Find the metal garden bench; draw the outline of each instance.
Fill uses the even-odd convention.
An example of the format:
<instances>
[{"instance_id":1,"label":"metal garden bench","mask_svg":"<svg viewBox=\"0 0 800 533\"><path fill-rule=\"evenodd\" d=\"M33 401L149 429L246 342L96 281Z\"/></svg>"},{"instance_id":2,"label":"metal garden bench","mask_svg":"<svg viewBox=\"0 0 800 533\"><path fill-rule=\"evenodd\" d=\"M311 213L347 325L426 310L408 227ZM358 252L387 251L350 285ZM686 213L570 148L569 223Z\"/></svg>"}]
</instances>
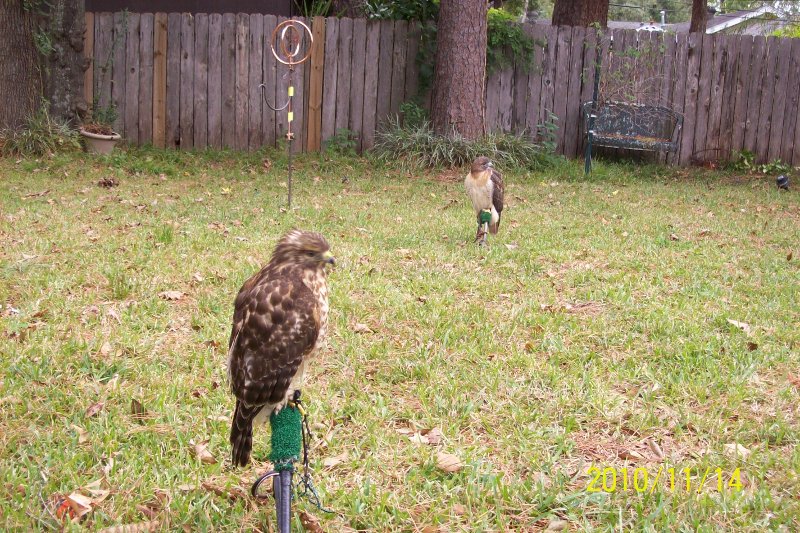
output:
<instances>
[{"instance_id":1,"label":"metal garden bench","mask_svg":"<svg viewBox=\"0 0 800 533\"><path fill-rule=\"evenodd\" d=\"M683 119L682 115L662 106L647 105L613 101L596 102L589 101L582 104L586 135L585 162L585 172L589 173L591 169L592 146L601 146L636 150L677 152Z\"/></svg>"}]
</instances>

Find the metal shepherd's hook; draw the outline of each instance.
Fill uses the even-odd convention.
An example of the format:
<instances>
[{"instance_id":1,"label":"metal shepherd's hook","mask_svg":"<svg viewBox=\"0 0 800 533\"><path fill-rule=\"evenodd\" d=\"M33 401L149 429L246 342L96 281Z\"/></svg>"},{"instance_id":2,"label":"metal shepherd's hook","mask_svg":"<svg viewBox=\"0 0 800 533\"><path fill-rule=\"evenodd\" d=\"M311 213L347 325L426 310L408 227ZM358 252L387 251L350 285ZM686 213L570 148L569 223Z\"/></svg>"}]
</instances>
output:
<instances>
[{"instance_id":1,"label":"metal shepherd's hook","mask_svg":"<svg viewBox=\"0 0 800 533\"><path fill-rule=\"evenodd\" d=\"M289 19L282 22L273 30L270 40L271 52L278 62L288 66L289 70L288 74L289 80L287 103L280 107L275 107L268 101L266 93L266 87L263 83L259 86L265 103L275 112L287 109L287 130L286 137L288 145L288 207L291 208L292 198L292 143L294 136L292 129L293 119L294 75L295 65L301 64L310 58L313 41L313 36L309 27L301 21ZM308 40L304 55L300 55L303 42L306 35Z\"/></svg>"}]
</instances>

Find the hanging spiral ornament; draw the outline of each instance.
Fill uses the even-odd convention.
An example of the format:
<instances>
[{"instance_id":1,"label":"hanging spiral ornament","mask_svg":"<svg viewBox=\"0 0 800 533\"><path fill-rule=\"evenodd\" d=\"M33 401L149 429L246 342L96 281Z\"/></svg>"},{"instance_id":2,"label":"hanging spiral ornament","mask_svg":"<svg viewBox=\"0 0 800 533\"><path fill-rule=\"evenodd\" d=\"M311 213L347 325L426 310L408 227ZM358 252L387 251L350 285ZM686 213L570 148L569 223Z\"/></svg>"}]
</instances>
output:
<instances>
[{"instance_id":1,"label":"hanging spiral ornament","mask_svg":"<svg viewBox=\"0 0 800 533\"><path fill-rule=\"evenodd\" d=\"M288 66L288 81L287 100L285 104L279 107L272 105L267 98L265 84L260 84L263 99L269 108L276 112L287 109L287 128L286 137L288 145L288 207L291 208L292 198L292 143L294 139L293 124L294 117L293 106L293 98L295 93L294 80L295 66L306 62L310 57L312 49L313 37L311 29L302 21L290 19L279 23L273 31L270 38L271 51L276 60L281 64Z\"/></svg>"}]
</instances>

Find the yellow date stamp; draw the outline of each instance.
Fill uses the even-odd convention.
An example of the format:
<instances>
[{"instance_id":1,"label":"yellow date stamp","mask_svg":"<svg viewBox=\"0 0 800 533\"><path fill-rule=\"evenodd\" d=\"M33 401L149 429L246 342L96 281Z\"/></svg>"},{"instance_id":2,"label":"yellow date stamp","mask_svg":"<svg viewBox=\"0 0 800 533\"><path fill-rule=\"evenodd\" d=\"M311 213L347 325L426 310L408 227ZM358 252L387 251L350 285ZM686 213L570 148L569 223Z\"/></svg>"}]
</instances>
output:
<instances>
[{"instance_id":1,"label":"yellow date stamp","mask_svg":"<svg viewBox=\"0 0 800 533\"><path fill-rule=\"evenodd\" d=\"M713 487L719 492L725 490L742 491L741 470L739 466L730 472L726 472L721 468L706 467L705 469L688 467L684 468L668 467L661 465L658 469L617 467L608 467L602 468L595 466L590 467L587 473L591 479L587 486L587 492L603 492L607 493L624 492L631 492L652 494L657 490L665 490L673 493L677 491L686 493L695 492L699 493Z\"/></svg>"}]
</instances>

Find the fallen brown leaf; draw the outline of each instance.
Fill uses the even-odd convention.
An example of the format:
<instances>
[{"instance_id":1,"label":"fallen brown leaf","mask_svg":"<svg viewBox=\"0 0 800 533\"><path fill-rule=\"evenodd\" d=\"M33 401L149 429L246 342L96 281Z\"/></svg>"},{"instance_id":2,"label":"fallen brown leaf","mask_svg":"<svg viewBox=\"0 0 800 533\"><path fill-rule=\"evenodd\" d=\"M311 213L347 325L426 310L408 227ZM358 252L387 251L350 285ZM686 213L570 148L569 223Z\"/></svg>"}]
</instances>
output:
<instances>
[{"instance_id":1,"label":"fallen brown leaf","mask_svg":"<svg viewBox=\"0 0 800 533\"><path fill-rule=\"evenodd\" d=\"M88 417L94 417L103 410L104 406L104 402L98 402L93 404L86 409L85 416Z\"/></svg>"},{"instance_id":2,"label":"fallen brown leaf","mask_svg":"<svg viewBox=\"0 0 800 533\"><path fill-rule=\"evenodd\" d=\"M204 464L215 464L218 462L214 457L208 450L208 440L206 440L201 442L194 445L193 450L196 457Z\"/></svg>"},{"instance_id":3,"label":"fallen brown leaf","mask_svg":"<svg viewBox=\"0 0 800 533\"><path fill-rule=\"evenodd\" d=\"M642 454L634 450L621 450L618 454L619 459L628 460L634 461L643 459Z\"/></svg>"},{"instance_id":4,"label":"fallen brown leaf","mask_svg":"<svg viewBox=\"0 0 800 533\"><path fill-rule=\"evenodd\" d=\"M320 524L319 519L309 513L305 511L301 511L299 516L302 525L307 532L314 533L325 533L323 529Z\"/></svg>"},{"instance_id":5,"label":"fallen brown leaf","mask_svg":"<svg viewBox=\"0 0 800 533\"><path fill-rule=\"evenodd\" d=\"M339 464L347 460L348 456L346 451L341 454L333 457L328 457L323 460L323 466L326 468L333 468Z\"/></svg>"},{"instance_id":6,"label":"fallen brown leaf","mask_svg":"<svg viewBox=\"0 0 800 533\"><path fill-rule=\"evenodd\" d=\"M88 440L88 432L81 427L73 424L71 428L75 430L78 436L78 444L85 444Z\"/></svg>"},{"instance_id":7,"label":"fallen brown leaf","mask_svg":"<svg viewBox=\"0 0 800 533\"><path fill-rule=\"evenodd\" d=\"M225 488L222 488L210 482L206 481L201 484L202 488L219 496L225 497L232 501L245 498L248 496L247 492L239 486L233 486Z\"/></svg>"},{"instance_id":8,"label":"fallen brown leaf","mask_svg":"<svg viewBox=\"0 0 800 533\"><path fill-rule=\"evenodd\" d=\"M569 524L566 520L554 519L548 523L547 531L562 531L568 528Z\"/></svg>"},{"instance_id":9,"label":"fallen brown leaf","mask_svg":"<svg viewBox=\"0 0 800 533\"><path fill-rule=\"evenodd\" d=\"M365 324L361 323L357 323L352 328L353 332L358 333L370 333L373 331Z\"/></svg>"},{"instance_id":10,"label":"fallen brown leaf","mask_svg":"<svg viewBox=\"0 0 800 533\"><path fill-rule=\"evenodd\" d=\"M645 440L650 449L659 460L663 459L664 455L662 450L658 443L654 440L649 438Z\"/></svg>"},{"instance_id":11,"label":"fallen brown leaf","mask_svg":"<svg viewBox=\"0 0 800 533\"><path fill-rule=\"evenodd\" d=\"M436 458L437 460L437 467L442 470L448 473L454 473L459 471L463 468L464 464L456 455L444 452L437 452Z\"/></svg>"},{"instance_id":12,"label":"fallen brown leaf","mask_svg":"<svg viewBox=\"0 0 800 533\"><path fill-rule=\"evenodd\" d=\"M184 293L180 291L174 290L170 290L168 291L164 291L158 294L160 298L170 301L176 301L182 299L184 295Z\"/></svg>"},{"instance_id":13,"label":"fallen brown leaf","mask_svg":"<svg viewBox=\"0 0 800 533\"><path fill-rule=\"evenodd\" d=\"M441 431L437 426L423 433L427 440L429 445L436 446L440 444L442 440L443 436Z\"/></svg>"},{"instance_id":14,"label":"fallen brown leaf","mask_svg":"<svg viewBox=\"0 0 800 533\"><path fill-rule=\"evenodd\" d=\"M750 324L730 319L726 319L728 323L736 327L742 331L748 336L752 336L752 329Z\"/></svg>"},{"instance_id":15,"label":"fallen brown leaf","mask_svg":"<svg viewBox=\"0 0 800 533\"><path fill-rule=\"evenodd\" d=\"M741 458L746 459L750 455L751 451L745 447L738 443L729 443L724 445L724 451L726 455L740 456Z\"/></svg>"},{"instance_id":16,"label":"fallen brown leaf","mask_svg":"<svg viewBox=\"0 0 800 533\"><path fill-rule=\"evenodd\" d=\"M151 520L151 521L115 526L100 530L99 533L138 533L154 531L158 530L160 525L159 521Z\"/></svg>"},{"instance_id":17,"label":"fallen brown leaf","mask_svg":"<svg viewBox=\"0 0 800 533\"><path fill-rule=\"evenodd\" d=\"M131 413L134 419L142 419L147 417L147 412L141 402L134 398L131 398Z\"/></svg>"}]
</instances>

